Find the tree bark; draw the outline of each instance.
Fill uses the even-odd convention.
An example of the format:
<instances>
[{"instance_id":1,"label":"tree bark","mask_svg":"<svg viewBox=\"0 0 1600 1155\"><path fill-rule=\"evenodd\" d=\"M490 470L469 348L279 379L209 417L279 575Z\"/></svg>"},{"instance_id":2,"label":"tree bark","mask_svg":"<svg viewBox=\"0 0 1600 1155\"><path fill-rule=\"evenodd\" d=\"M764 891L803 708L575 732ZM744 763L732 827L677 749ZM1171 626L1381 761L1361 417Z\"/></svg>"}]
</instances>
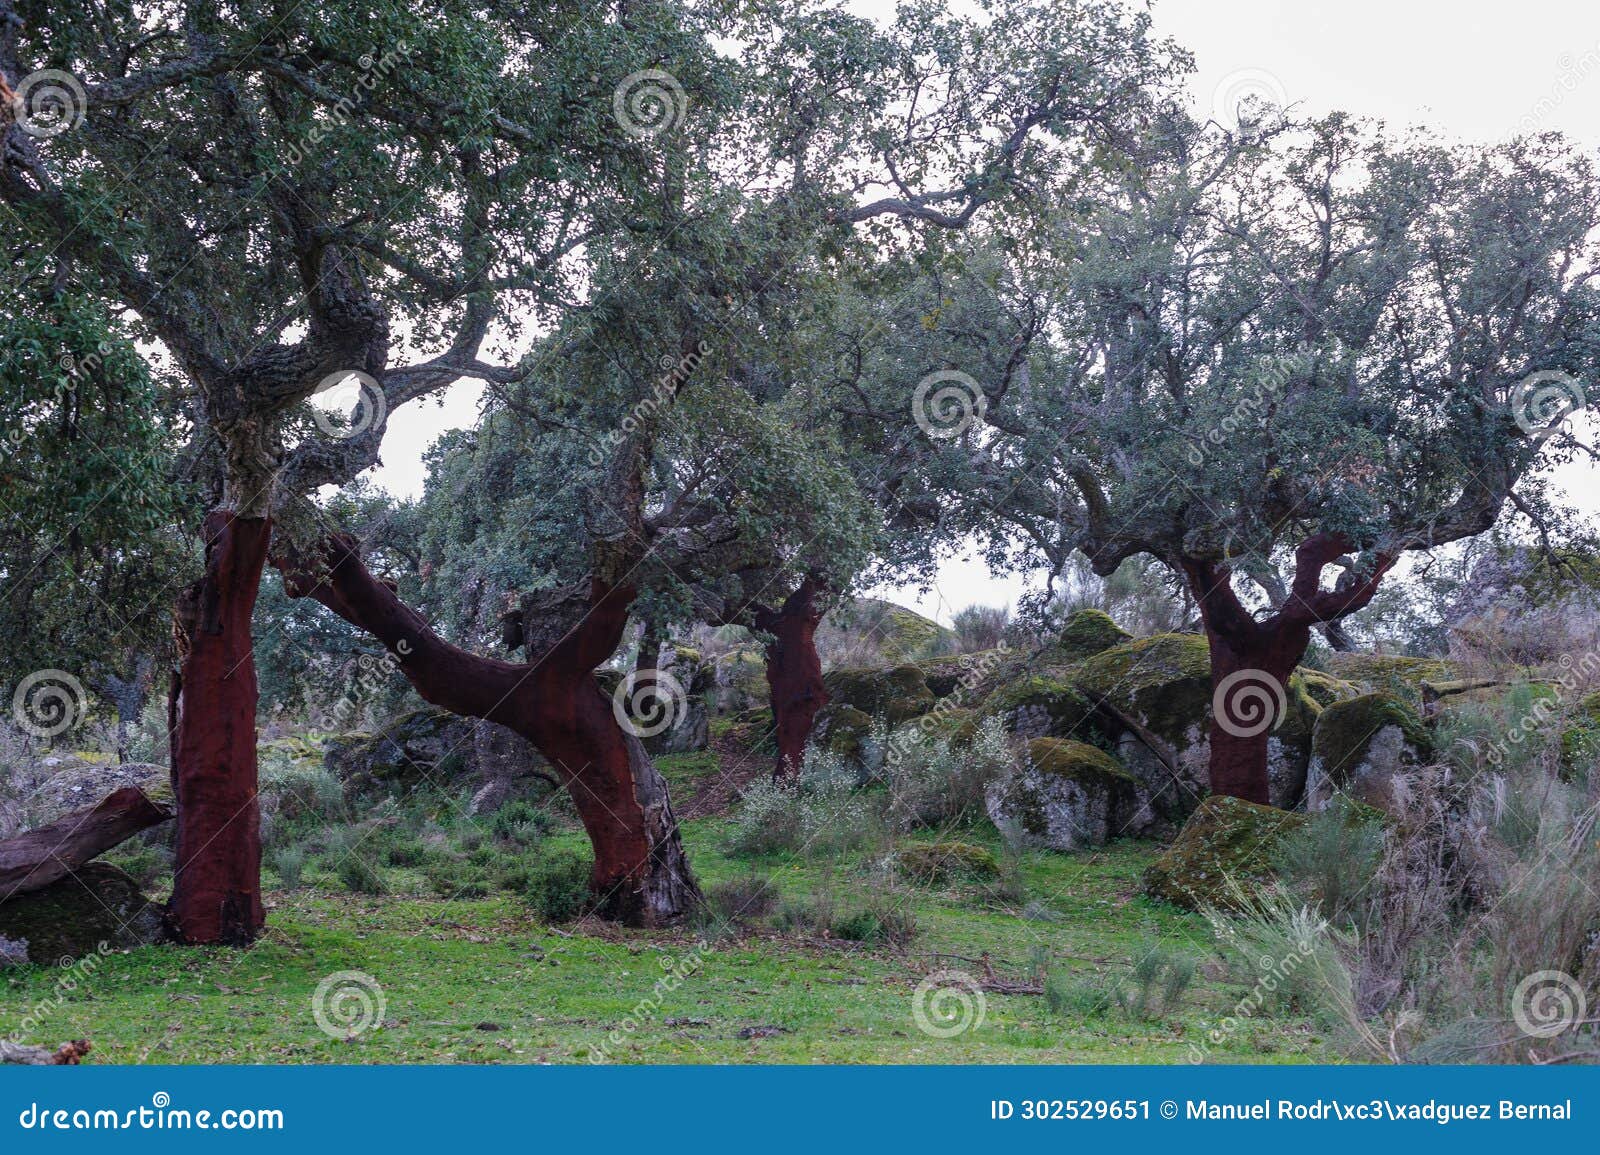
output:
<instances>
[{"instance_id":1,"label":"tree bark","mask_svg":"<svg viewBox=\"0 0 1600 1155\"><path fill-rule=\"evenodd\" d=\"M440 639L421 617L367 571L351 538L337 537L327 543L320 567L293 558L276 558L290 596L312 598L385 643L400 669L425 700L455 713L501 723L530 740L548 760L572 796L596 854L591 881L596 912L630 926L655 926L672 922L688 912L701 897L686 858L665 782L635 736L623 729L611 699L599 687L593 673L621 642L634 590L593 581L583 619L526 666L473 655Z\"/></svg>"},{"instance_id":2,"label":"tree bark","mask_svg":"<svg viewBox=\"0 0 1600 1155\"><path fill-rule=\"evenodd\" d=\"M271 534L270 521L217 510L205 520L206 555L204 576L181 599L175 639L180 647L171 771L178 814L174 891L167 910L168 926L178 941L195 944L248 944L265 924L260 894L260 836L257 797L256 716L258 693L250 627Z\"/></svg>"},{"instance_id":3,"label":"tree bark","mask_svg":"<svg viewBox=\"0 0 1600 1155\"><path fill-rule=\"evenodd\" d=\"M777 611L759 610L754 617L757 628L773 636L766 648L766 675L769 687L778 751L773 777L780 780L798 775L803 765L804 753L817 715L831 700L823 682L821 662L815 643L815 634L822 615L817 603L819 587L809 575Z\"/></svg>"},{"instance_id":4,"label":"tree bark","mask_svg":"<svg viewBox=\"0 0 1600 1155\"><path fill-rule=\"evenodd\" d=\"M0 842L0 902L43 888L68 875L92 859L143 830L173 817L173 811L150 800L138 787L130 786L115 790L93 806L74 811L49 824Z\"/></svg>"},{"instance_id":5,"label":"tree bark","mask_svg":"<svg viewBox=\"0 0 1600 1155\"><path fill-rule=\"evenodd\" d=\"M1319 533L1309 537L1297 548L1294 580L1284 605L1265 619L1257 620L1232 590L1231 569L1208 559L1180 558L1180 567L1198 604L1210 654L1212 701L1208 774L1211 791L1264 805L1270 804L1269 740L1288 706L1287 683L1305 652L1314 626L1337 621L1369 603L1395 559L1380 554L1370 574L1329 591L1320 589L1321 571L1351 547L1342 535Z\"/></svg>"}]
</instances>

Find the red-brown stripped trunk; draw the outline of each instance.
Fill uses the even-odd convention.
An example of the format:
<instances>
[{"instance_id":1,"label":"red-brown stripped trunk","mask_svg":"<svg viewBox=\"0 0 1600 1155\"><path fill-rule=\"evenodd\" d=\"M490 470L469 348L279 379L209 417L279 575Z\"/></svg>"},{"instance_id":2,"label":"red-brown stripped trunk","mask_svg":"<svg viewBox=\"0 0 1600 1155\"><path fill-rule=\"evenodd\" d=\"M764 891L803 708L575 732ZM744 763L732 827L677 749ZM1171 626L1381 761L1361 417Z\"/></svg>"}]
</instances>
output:
<instances>
[{"instance_id":1,"label":"red-brown stripped trunk","mask_svg":"<svg viewBox=\"0 0 1600 1155\"><path fill-rule=\"evenodd\" d=\"M822 616L817 604L818 586L809 576L777 611L760 610L755 617L756 627L773 636L766 648L766 669L778 751L774 777L782 780L799 774L816 716L831 700L824 684L820 659L814 637Z\"/></svg>"},{"instance_id":2,"label":"red-brown stripped trunk","mask_svg":"<svg viewBox=\"0 0 1600 1155\"><path fill-rule=\"evenodd\" d=\"M593 582L588 612L579 626L527 666L480 657L446 643L388 587L371 576L349 538L328 542L325 573L278 558L290 596L310 596L382 641L423 699L455 713L501 723L532 741L559 774L573 798L596 855L591 880L597 912L631 926L667 924L688 912L701 898L685 856L666 785L637 738L622 727L612 700L600 690L593 671L615 650L626 626L634 591Z\"/></svg>"},{"instance_id":3,"label":"red-brown stripped trunk","mask_svg":"<svg viewBox=\"0 0 1600 1155\"><path fill-rule=\"evenodd\" d=\"M257 796L256 717L258 690L252 650L251 623L272 530L268 519L236 517L229 511L213 511L205 520L206 558L203 578L185 593L179 612L178 644L184 648L173 709L172 779L177 808L177 842L173 893L167 909L168 928L179 941L196 944L247 944L265 924L260 894L260 835Z\"/></svg>"},{"instance_id":4,"label":"red-brown stripped trunk","mask_svg":"<svg viewBox=\"0 0 1600 1155\"><path fill-rule=\"evenodd\" d=\"M1232 590L1230 569L1207 559L1180 558L1181 568L1200 609L1211 658L1212 718L1209 736L1209 784L1212 792L1264 805L1270 804L1269 740L1288 706L1287 684L1309 644L1312 627L1336 621L1368 604L1394 559L1380 553L1371 574L1340 589L1321 590L1321 571L1350 548L1349 540L1338 534L1316 533L1297 547L1294 579L1285 603L1265 619L1257 620Z\"/></svg>"}]
</instances>

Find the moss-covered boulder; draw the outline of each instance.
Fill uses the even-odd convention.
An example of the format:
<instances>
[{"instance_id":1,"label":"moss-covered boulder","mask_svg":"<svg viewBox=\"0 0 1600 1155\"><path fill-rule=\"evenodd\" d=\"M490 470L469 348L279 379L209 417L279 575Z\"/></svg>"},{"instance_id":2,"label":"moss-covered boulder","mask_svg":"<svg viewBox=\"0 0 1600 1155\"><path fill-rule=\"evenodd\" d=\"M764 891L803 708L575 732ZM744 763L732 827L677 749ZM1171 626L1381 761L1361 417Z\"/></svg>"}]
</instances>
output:
<instances>
[{"instance_id":1,"label":"moss-covered boulder","mask_svg":"<svg viewBox=\"0 0 1600 1155\"><path fill-rule=\"evenodd\" d=\"M991 785L986 793L986 809L992 821L1002 830L1032 845L1063 851L1103 845L1113 837L1142 835L1156 823L1147 795L1138 780L1104 750L1076 740L1048 738L1037 738L1027 744L1027 758L1010 773Z\"/></svg>"},{"instance_id":2,"label":"moss-covered boulder","mask_svg":"<svg viewBox=\"0 0 1600 1155\"><path fill-rule=\"evenodd\" d=\"M12 943L6 954L16 962L17 944L24 944L27 961L37 965L58 965L64 960L90 957L106 949L122 949L159 942L163 936L160 908L147 899L133 879L121 870L104 862L89 862L70 876L42 889L0 903L0 937Z\"/></svg>"},{"instance_id":3,"label":"moss-covered boulder","mask_svg":"<svg viewBox=\"0 0 1600 1155\"><path fill-rule=\"evenodd\" d=\"M1362 691L1355 684L1322 671L1301 667L1295 673L1305 693L1320 707L1325 708L1335 702L1358 696Z\"/></svg>"},{"instance_id":4,"label":"moss-covered boulder","mask_svg":"<svg viewBox=\"0 0 1600 1155\"><path fill-rule=\"evenodd\" d=\"M341 781L346 798L354 802L389 796L403 796L424 785L455 791L478 791L493 782L495 796L514 797L546 762L529 741L497 723L465 718L430 707L405 713L382 726L377 732L354 732L329 738L324 747L324 766Z\"/></svg>"},{"instance_id":5,"label":"moss-covered boulder","mask_svg":"<svg viewBox=\"0 0 1600 1155\"><path fill-rule=\"evenodd\" d=\"M993 853L984 847L959 841L941 841L933 843L913 843L901 847L896 853L896 865L900 872L913 882L925 885L938 885L960 880L982 880L996 877L999 873L999 865Z\"/></svg>"},{"instance_id":6,"label":"moss-covered boulder","mask_svg":"<svg viewBox=\"0 0 1600 1155\"><path fill-rule=\"evenodd\" d=\"M1313 754L1308 773L1306 799L1308 809L1321 809L1338 793L1386 812L1390 808L1395 775L1426 762L1433 755L1430 735L1416 712L1405 702L1386 693L1369 693L1331 705L1320 714L1313 735Z\"/></svg>"},{"instance_id":7,"label":"moss-covered boulder","mask_svg":"<svg viewBox=\"0 0 1600 1155\"><path fill-rule=\"evenodd\" d=\"M1425 684L1447 682L1461 678L1461 673L1455 665L1447 660L1396 655L1344 652L1336 652L1329 655L1326 662L1329 673L1360 688L1364 692L1380 691L1420 702L1423 696Z\"/></svg>"},{"instance_id":8,"label":"moss-covered boulder","mask_svg":"<svg viewBox=\"0 0 1600 1155\"><path fill-rule=\"evenodd\" d=\"M1024 738L1055 737L1092 741L1104 733L1095 723L1095 706L1085 694L1067 681L1043 675L1028 675L1000 687L983 702L978 711L980 718L997 717L1009 732Z\"/></svg>"},{"instance_id":9,"label":"moss-covered boulder","mask_svg":"<svg viewBox=\"0 0 1600 1155\"><path fill-rule=\"evenodd\" d=\"M870 715L845 703L831 703L819 712L814 720L810 744L839 758L854 771L858 780L863 783L877 776L881 769L884 755L882 732Z\"/></svg>"},{"instance_id":10,"label":"moss-covered boulder","mask_svg":"<svg viewBox=\"0 0 1600 1155\"><path fill-rule=\"evenodd\" d=\"M1116 734L1118 758L1146 788L1159 815L1176 823L1186 818L1209 789L1209 736L1213 694L1208 643L1202 636L1187 634L1161 634L1137 640L1089 657L1072 672L1072 683L1092 701L1105 706L1112 717L1126 720ZM1273 804L1289 808L1301 801L1310 757L1311 732L1320 708L1307 691L1302 674L1294 675L1286 688L1284 714L1267 738L1270 794Z\"/></svg>"},{"instance_id":11,"label":"moss-covered boulder","mask_svg":"<svg viewBox=\"0 0 1600 1155\"><path fill-rule=\"evenodd\" d=\"M835 670L825 675L824 682L831 702L850 706L872 717L882 718L892 729L933 710L937 700L919 668L913 665L901 665L885 670L848 669Z\"/></svg>"},{"instance_id":12,"label":"moss-covered boulder","mask_svg":"<svg viewBox=\"0 0 1600 1155\"><path fill-rule=\"evenodd\" d=\"M1067 620L1057 638L1057 649L1066 660L1075 661L1113 648L1131 641L1134 636L1118 626L1108 614L1096 609L1082 609L1072 614Z\"/></svg>"},{"instance_id":13,"label":"moss-covered boulder","mask_svg":"<svg viewBox=\"0 0 1600 1155\"><path fill-rule=\"evenodd\" d=\"M69 813L95 804L116 790L129 786L136 786L155 802L170 805L173 801L168 767L151 763L90 763L73 760L65 760L56 765L24 801L21 809L24 828L32 828L49 824Z\"/></svg>"},{"instance_id":14,"label":"moss-covered boulder","mask_svg":"<svg viewBox=\"0 0 1600 1155\"><path fill-rule=\"evenodd\" d=\"M1147 869L1143 881L1144 890L1150 897L1190 909L1210 907L1227 910L1237 906L1238 892L1251 896L1271 880L1274 853L1283 836L1306 822L1304 816L1218 794L1205 799L1184 826L1168 850Z\"/></svg>"}]
</instances>

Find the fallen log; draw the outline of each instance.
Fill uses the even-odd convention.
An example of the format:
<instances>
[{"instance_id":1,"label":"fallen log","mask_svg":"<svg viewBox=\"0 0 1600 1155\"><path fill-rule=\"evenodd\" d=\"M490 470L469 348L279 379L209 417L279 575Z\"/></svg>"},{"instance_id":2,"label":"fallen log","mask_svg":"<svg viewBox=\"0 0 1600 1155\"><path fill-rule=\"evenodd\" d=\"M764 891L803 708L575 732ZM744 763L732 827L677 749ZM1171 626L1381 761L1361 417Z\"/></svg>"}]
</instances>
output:
<instances>
[{"instance_id":1,"label":"fallen log","mask_svg":"<svg viewBox=\"0 0 1600 1155\"><path fill-rule=\"evenodd\" d=\"M62 1044L54 1053L43 1047L15 1043L0 1038L0 1063L22 1065L79 1065L83 1056L93 1050L88 1040L79 1040Z\"/></svg>"},{"instance_id":2,"label":"fallen log","mask_svg":"<svg viewBox=\"0 0 1600 1155\"><path fill-rule=\"evenodd\" d=\"M137 787L131 786L114 791L95 805L70 813L50 824L0 842L0 903L19 895L39 890L62 878L100 854L145 829L173 818L172 808L154 802Z\"/></svg>"}]
</instances>

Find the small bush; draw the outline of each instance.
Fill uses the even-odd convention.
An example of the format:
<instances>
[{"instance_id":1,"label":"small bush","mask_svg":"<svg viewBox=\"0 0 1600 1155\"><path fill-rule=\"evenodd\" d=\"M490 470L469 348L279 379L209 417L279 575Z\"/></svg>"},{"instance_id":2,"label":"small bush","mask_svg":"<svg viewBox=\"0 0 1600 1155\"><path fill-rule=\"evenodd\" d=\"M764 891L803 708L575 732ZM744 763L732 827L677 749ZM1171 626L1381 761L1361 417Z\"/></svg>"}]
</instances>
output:
<instances>
[{"instance_id":1,"label":"small bush","mask_svg":"<svg viewBox=\"0 0 1600 1155\"><path fill-rule=\"evenodd\" d=\"M1116 994L1100 979L1087 979L1065 974L1052 974L1045 983L1045 994L1047 1005L1053 1014L1092 1018L1103 1017L1116 1003Z\"/></svg>"},{"instance_id":2,"label":"small bush","mask_svg":"<svg viewBox=\"0 0 1600 1155\"><path fill-rule=\"evenodd\" d=\"M421 838L413 835L403 835L392 839L385 848L385 856L389 865L397 867L414 867L422 865L428 856L428 851Z\"/></svg>"},{"instance_id":3,"label":"small bush","mask_svg":"<svg viewBox=\"0 0 1600 1155\"><path fill-rule=\"evenodd\" d=\"M1198 971L1198 960L1193 956L1158 943L1148 943L1143 949L1131 970L1132 986L1121 988L1118 993L1119 1004L1132 1018L1144 1020L1162 1018L1176 1012L1184 994L1192 983Z\"/></svg>"},{"instance_id":4,"label":"small bush","mask_svg":"<svg viewBox=\"0 0 1600 1155\"><path fill-rule=\"evenodd\" d=\"M490 833L497 839L512 843L524 849L537 845L550 830L551 822L549 815L543 810L526 800L515 800L506 804L492 814L488 822Z\"/></svg>"},{"instance_id":5,"label":"small bush","mask_svg":"<svg viewBox=\"0 0 1600 1155\"><path fill-rule=\"evenodd\" d=\"M711 885L706 891L704 910L716 920L728 924L748 924L757 921L771 913L779 902L779 890L768 878L751 875Z\"/></svg>"},{"instance_id":6,"label":"small bush","mask_svg":"<svg viewBox=\"0 0 1600 1155\"><path fill-rule=\"evenodd\" d=\"M442 859L430 863L423 870L424 881L432 893L443 899L472 899L486 897L493 888L489 874L479 865L460 859Z\"/></svg>"},{"instance_id":7,"label":"small bush","mask_svg":"<svg viewBox=\"0 0 1600 1155\"><path fill-rule=\"evenodd\" d=\"M570 851L563 851L538 857L533 861L518 893L542 918L552 922L567 921L581 913L588 901L590 892L591 864L582 857Z\"/></svg>"},{"instance_id":8,"label":"small bush","mask_svg":"<svg viewBox=\"0 0 1600 1155\"><path fill-rule=\"evenodd\" d=\"M1283 884L1312 902L1325 920L1339 926L1354 925L1363 930L1369 920L1371 885L1384 853L1382 815L1340 796L1285 835L1273 851L1274 865Z\"/></svg>"},{"instance_id":9,"label":"small bush","mask_svg":"<svg viewBox=\"0 0 1600 1155\"><path fill-rule=\"evenodd\" d=\"M335 872L341 883L352 893L375 895L384 894L387 888L383 872L358 850L352 850L345 853L336 861Z\"/></svg>"},{"instance_id":10,"label":"small bush","mask_svg":"<svg viewBox=\"0 0 1600 1155\"><path fill-rule=\"evenodd\" d=\"M919 930L914 913L902 903L897 903L888 898L876 898L860 909L835 918L830 928L832 935L840 939L878 945L902 946L914 939Z\"/></svg>"},{"instance_id":11,"label":"small bush","mask_svg":"<svg viewBox=\"0 0 1600 1155\"><path fill-rule=\"evenodd\" d=\"M297 845L290 845L274 850L269 857L269 863L284 889L297 889L301 886L303 872L306 861L306 854L303 848Z\"/></svg>"},{"instance_id":12,"label":"small bush","mask_svg":"<svg viewBox=\"0 0 1600 1155\"><path fill-rule=\"evenodd\" d=\"M729 853L743 857L785 852L821 856L852 852L883 843L886 831L873 797L856 787L855 775L838 755L814 748L808 749L803 769L796 781L779 783L764 781L754 784L746 793L736 813L728 842Z\"/></svg>"},{"instance_id":13,"label":"small bush","mask_svg":"<svg viewBox=\"0 0 1600 1155\"><path fill-rule=\"evenodd\" d=\"M1011 768L1015 760L1011 740L999 718L989 718L980 723L970 743L956 744L949 736L927 733L918 722L902 727L889 738L883 773L890 791L889 816L891 825L897 830L958 824L982 817L985 812L985 792L989 785Z\"/></svg>"}]
</instances>

